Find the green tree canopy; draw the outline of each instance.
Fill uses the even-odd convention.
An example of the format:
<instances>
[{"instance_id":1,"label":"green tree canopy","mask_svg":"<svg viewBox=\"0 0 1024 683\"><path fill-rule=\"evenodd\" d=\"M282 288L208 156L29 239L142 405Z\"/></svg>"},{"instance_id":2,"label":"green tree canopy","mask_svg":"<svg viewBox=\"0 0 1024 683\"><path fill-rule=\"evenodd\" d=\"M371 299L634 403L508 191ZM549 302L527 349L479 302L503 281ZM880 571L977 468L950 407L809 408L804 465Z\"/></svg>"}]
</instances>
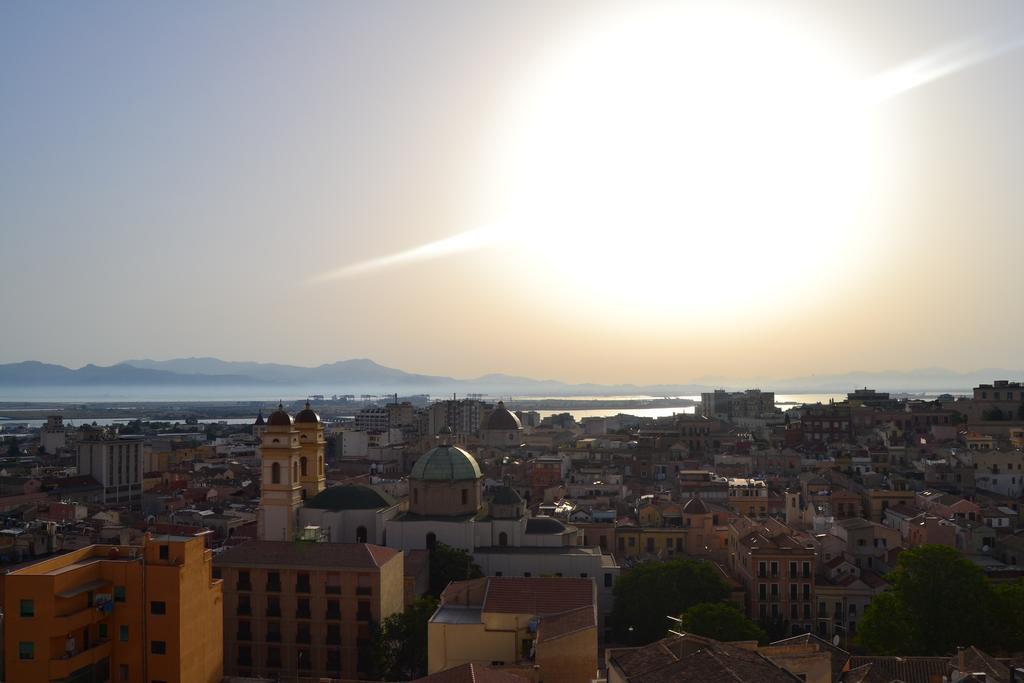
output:
<instances>
[{"instance_id":1,"label":"green tree canopy","mask_svg":"<svg viewBox=\"0 0 1024 683\"><path fill-rule=\"evenodd\" d=\"M438 541L430 552L429 567L429 593L438 598L449 582L483 577L482 569L474 563L471 555L464 550L453 548Z\"/></svg>"},{"instance_id":2,"label":"green tree canopy","mask_svg":"<svg viewBox=\"0 0 1024 683\"><path fill-rule=\"evenodd\" d=\"M727 602L709 603L705 602L696 605L686 610L680 617L681 622L677 628L684 632L707 637L726 642L745 640L754 640L767 643L767 633L745 616L734 604Z\"/></svg>"},{"instance_id":3,"label":"green tree canopy","mask_svg":"<svg viewBox=\"0 0 1024 683\"><path fill-rule=\"evenodd\" d=\"M371 644L374 677L383 680L410 680L427 675L427 647L428 623L439 603L433 596L426 596L417 600L400 613L393 614L382 622L375 630Z\"/></svg>"},{"instance_id":4,"label":"green tree canopy","mask_svg":"<svg viewBox=\"0 0 1024 683\"><path fill-rule=\"evenodd\" d=\"M900 554L896 568L886 576L891 585L885 592L872 599L859 626L858 641L874 655L920 655L939 656L951 654L959 646L973 645L990 652L1003 649L1005 636L1000 634L1001 624L993 617L997 612L997 598L995 589L982 570L955 549L939 545L924 545Z\"/></svg>"},{"instance_id":5,"label":"green tree canopy","mask_svg":"<svg viewBox=\"0 0 1024 683\"><path fill-rule=\"evenodd\" d=\"M613 589L615 604L613 611L613 627L616 640L622 644L637 645L649 643L665 636L669 625L667 617L681 614L699 603L722 601L729 595L729 587L715 572L709 563L683 559L673 561L644 563L628 571L617 580Z\"/></svg>"}]
</instances>

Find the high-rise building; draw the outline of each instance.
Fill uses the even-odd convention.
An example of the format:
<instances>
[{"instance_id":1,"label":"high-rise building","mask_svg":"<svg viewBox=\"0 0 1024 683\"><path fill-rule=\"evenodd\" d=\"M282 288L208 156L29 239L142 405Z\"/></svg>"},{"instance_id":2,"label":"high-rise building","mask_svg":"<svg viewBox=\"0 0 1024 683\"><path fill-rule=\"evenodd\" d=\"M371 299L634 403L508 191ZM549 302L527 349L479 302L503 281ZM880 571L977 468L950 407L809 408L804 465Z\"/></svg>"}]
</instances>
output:
<instances>
[{"instance_id":1,"label":"high-rise building","mask_svg":"<svg viewBox=\"0 0 1024 683\"><path fill-rule=\"evenodd\" d=\"M103 502L120 504L141 505L144 445L141 439L122 439L117 437L116 433L103 429L95 429L84 432L78 444L77 455L77 474L91 476L104 487Z\"/></svg>"},{"instance_id":2,"label":"high-rise building","mask_svg":"<svg viewBox=\"0 0 1024 683\"><path fill-rule=\"evenodd\" d=\"M119 681L219 683L223 675L222 630L223 612L221 582L212 578L212 555L201 536L148 536L143 546L93 545L17 569L2 577L4 622L4 677L10 681Z\"/></svg>"}]
</instances>

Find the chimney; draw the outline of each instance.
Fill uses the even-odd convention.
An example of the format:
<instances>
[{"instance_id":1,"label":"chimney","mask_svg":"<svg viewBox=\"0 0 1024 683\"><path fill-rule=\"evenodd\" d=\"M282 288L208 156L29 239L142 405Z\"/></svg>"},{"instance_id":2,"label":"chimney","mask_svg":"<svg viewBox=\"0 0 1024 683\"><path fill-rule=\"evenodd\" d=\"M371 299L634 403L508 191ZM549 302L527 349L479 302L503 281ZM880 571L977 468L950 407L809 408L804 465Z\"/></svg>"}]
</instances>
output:
<instances>
[{"instance_id":1,"label":"chimney","mask_svg":"<svg viewBox=\"0 0 1024 683\"><path fill-rule=\"evenodd\" d=\"M966 665L966 652L965 648L958 646L957 651L957 659L958 663L957 667L960 673L961 677L967 676Z\"/></svg>"}]
</instances>

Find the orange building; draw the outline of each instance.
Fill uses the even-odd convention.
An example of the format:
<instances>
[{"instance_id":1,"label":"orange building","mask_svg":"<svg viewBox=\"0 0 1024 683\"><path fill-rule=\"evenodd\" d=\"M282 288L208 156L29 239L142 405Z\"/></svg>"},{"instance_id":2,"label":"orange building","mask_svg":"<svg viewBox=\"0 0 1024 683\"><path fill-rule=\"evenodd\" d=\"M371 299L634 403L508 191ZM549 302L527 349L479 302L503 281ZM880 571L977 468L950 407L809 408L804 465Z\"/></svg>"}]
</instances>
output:
<instances>
[{"instance_id":1,"label":"orange building","mask_svg":"<svg viewBox=\"0 0 1024 683\"><path fill-rule=\"evenodd\" d=\"M116 681L216 683L222 679L222 582L212 579L212 555L201 536L148 536L143 546L94 545L20 568L2 577L4 622L4 674L9 681Z\"/></svg>"}]
</instances>

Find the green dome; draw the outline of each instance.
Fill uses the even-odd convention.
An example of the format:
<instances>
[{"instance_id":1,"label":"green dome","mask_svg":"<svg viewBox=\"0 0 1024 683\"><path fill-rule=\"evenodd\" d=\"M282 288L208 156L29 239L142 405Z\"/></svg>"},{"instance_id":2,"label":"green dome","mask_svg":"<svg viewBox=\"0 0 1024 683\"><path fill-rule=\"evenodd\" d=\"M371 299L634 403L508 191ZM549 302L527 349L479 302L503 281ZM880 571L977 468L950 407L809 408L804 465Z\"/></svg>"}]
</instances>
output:
<instances>
[{"instance_id":1,"label":"green dome","mask_svg":"<svg viewBox=\"0 0 1024 683\"><path fill-rule=\"evenodd\" d=\"M476 480L482 476L478 463L470 453L458 447L450 445L442 445L431 449L417 460L411 471L410 479L439 481Z\"/></svg>"}]
</instances>

